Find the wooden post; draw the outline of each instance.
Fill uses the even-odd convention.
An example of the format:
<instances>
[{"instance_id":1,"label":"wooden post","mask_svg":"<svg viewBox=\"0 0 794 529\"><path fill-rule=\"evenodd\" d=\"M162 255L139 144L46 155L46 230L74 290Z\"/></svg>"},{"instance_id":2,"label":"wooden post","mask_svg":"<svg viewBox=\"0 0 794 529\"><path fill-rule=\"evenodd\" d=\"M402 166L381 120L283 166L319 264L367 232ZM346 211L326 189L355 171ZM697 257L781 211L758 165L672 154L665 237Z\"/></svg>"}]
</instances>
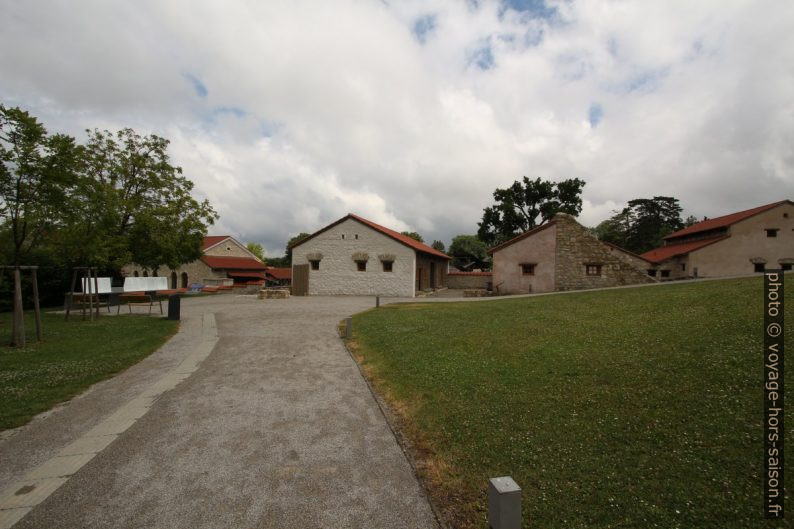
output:
<instances>
[{"instance_id":1,"label":"wooden post","mask_svg":"<svg viewBox=\"0 0 794 529\"><path fill-rule=\"evenodd\" d=\"M21 275L20 270L17 266L14 270L14 301L12 345L24 347L25 343L24 318L21 289Z\"/></svg>"},{"instance_id":2,"label":"wooden post","mask_svg":"<svg viewBox=\"0 0 794 529\"><path fill-rule=\"evenodd\" d=\"M93 307L92 282L92 271L90 267L87 270L87 277L85 281L85 286L83 295L85 296L87 289L88 293L89 320L89 321L93 321L94 318Z\"/></svg>"},{"instance_id":3,"label":"wooden post","mask_svg":"<svg viewBox=\"0 0 794 529\"><path fill-rule=\"evenodd\" d=\"M98 290L98 270L96 267L94 270L94 291L96 298L96 319L99 319L100 309L99 297Z\"/></svg>"},{"instance_id":4,"label":"wooden post","mask_svg":"<svg viewBox=\"0 0 794 529\"><path fill-rule=\"evenodd\" d=\"M37 269L33 267L32 274L34 312L36 328L37 341L41 342L43 339L43 334L41 318L38 287L37 280Z\"/></svg>"},{"instance_id":5,"label":"wooden post","mask_svg":"<svg viewBox=\"0 0 794 529\"><path fill-rule=\"evenodd\" d=\"M76 281L77 271L78 270L74 269L71 284L70 290L67 294L67 300L65 304L65 320L69 321L68 320L72 302L73 298L74 290Z\"/></svg>"}]
</instances>

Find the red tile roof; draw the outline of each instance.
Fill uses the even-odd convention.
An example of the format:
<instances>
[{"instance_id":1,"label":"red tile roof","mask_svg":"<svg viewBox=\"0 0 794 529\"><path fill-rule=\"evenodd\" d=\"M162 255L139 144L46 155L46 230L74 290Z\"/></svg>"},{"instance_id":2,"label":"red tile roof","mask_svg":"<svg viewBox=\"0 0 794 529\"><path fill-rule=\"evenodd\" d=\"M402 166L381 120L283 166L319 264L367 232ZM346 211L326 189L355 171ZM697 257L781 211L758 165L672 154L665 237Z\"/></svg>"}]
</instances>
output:
<instances>
[{"instance_id":1,"label":"red tile roof","mask_svg":"<svg viewBox=\"0 0 794 529\"><path fill-rule=\"evenodd\" d=\"M377 224L373 222L353 214L349 214L350 217L370 227L375 230L380 232L418 251L426 253L447 259L451 259L451 257L429 246L419 242L408 236L390 229Z\"/></svg>"},{"instance_id":2,"label":"red tile roof","mask_svg":"<svg viewBox=\"0 0 794 529\"><path fill-rule=\"evenodd\" d=\"M203 251L213 246L230 237L230 236L226 235L221 236L205 236L203 242L202 249Z\"/></svg>"},{"instance_id":3,"label":"red tile roof","mask_svg":"<svg viewBox=\"0 0 794 529\"><path fill-rule=\"evenodd\" d=\"M227 271L227 276L234 278L254 278L265 279L265 271L253 270L246 271L236 270L234 271Z\"/></svg>"},{"instance_id":4,"label":"red tile roof","mask_svg":"<svg viewBox=\"0 0 794 529\"><path fill-rule=\"evenodd\" d=\"M670 234L663 238L667 240L673 239L697 233L721 228L725 228L731 225L755 215L771 209L785 203L793 203L789 200L785 200L769 204L727 215L706 220Z\"/></svg>"},{"instance_id":5,"label":"red tile roof","mask_svg":"<svg viewBox=\"0 0 794 529\"><path fill-rule=\"evenodd\" d=\"M710 238L676 244L671 244L643 253L639 257L656 264L660 263L666 260L680 255L684 255L729 237L726 235Z\"/></svg>"},{"instance_id":6,"label":"red tile roof","mask_svg":"<svg viewBox=\"0 0 794 529\"><path fill-rule=\"evenodd\" d=\"M239 257L211 256L205 255L200 258L204 263L214 269L241 270L265 270L266 266L256 259L249 257Z\"/></svg>"},{"instance_id":7,"label":"red tile roof","mask_svg":"<svg viewBox=\"0 0 794 529\"><path fill-rule=\"evenodd\" d=\"M275 279L280 280L291 279L292 273L292 269L288 268L266 267L266 274L271 275Z\"/></svg>"},{"instance_id":8,"label":"red tile roof","mask_svg":"<svg viewBox=\"0 0 794 529\"><path fill-rule=\"evenodd\" d=\"M351 213L332 223L302 240L292 246L293 248L313 238L317 235L325 231L349 218L357 221L417 251L446 259L452 259L451 257L431 247L419 242L412 238L368 220Z\"/></svg>"}]
</instances>

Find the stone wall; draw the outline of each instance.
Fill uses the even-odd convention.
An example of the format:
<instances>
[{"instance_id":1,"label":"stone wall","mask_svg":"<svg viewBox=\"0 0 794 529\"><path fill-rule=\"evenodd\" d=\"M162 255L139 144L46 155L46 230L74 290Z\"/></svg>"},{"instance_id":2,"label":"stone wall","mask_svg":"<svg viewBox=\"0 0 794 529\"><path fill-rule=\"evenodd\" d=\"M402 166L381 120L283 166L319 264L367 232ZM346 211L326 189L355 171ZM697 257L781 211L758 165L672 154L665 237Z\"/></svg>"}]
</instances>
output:
<instances>
[{"instance_id":1,"label":"stone wall","mask_svg":"<svg viewBox=\"0 0 794 529\"><path fill-rule=\"evenodd\" d=\"M224 257L245 257L249 258L252 256L245 247L240 245L232 239L228 239L204 252L204 255Z\"/></svg>"},{"instance_id":2,"label":"stone wall","mask_svg":"<svg viewBox=\"0 0 794 529\"><path fill-rule=\"evenodd\" d=\"M570 215L559 212L553 220L556 226L555 271L556 290L575 290L657 282L647 274L648 264L641 260L643 269L625 255L621 255L608 245L600 241ZM599 275L587 275L587 265L598 267Z\"/></svg>"},{"instance_id":3,"label":"stone wall","mask_svg":"<svg viewBox=\"0 0 794 529\"><path fill-rule=\"evenodd\" d=\"M520 239L493 252L493 287L495 292L499 294L520 294L555 291L555 260L556 226L553 222L536 229L529 235ZM532 273L525 273L521 264L530 264L534 265Z\"/></svg>"},{"instance_id":4,"label":"stone wall","mask_svg":"<svg viewBox=\"0 0 794 529\"><path fill-rule=\"evenodd\" d=\"M322 254L318 270L309 269L309 295L376 295L410 297L414 297L415 272L416 264L414 250L375 230L355 220L349 218L293 248L293 265L307 264L312 254ZM367 254L366 271L358 271L356 263L353 258L354 254ZM381 255L393 258L392 271L384 271Z\"/></svg>"},{"instance_id":5,"label":"stone wall","mask_svg":"<svg viewBox=\"0 0 794 529\"><path fill-rule=\"evenodd\" d=\"M488 283L492 283L492 273L488 272L449 272L447 275L447 286L451 289L486 289Z\"/></svg>"},{"instance_id":6,"label":"stone wall","mask_svg":"<svg viewBox=\"0 0 794 529\"><path fill-rule=\"evenodd\" d=\"M181 274L184 272L188 274L187 286L195 283L204 284L218 284L228 277L226 273L213 270L201 260L197 260L186 264L174 270L162 265L158 270L157 275L161 277L167 277L169 280L169 287L172 287L172 282L171 272L177 272L177 287L182 287L182 281ZM139 276L143 277L145 272L152 276L151 272L136 264L129 264L122 267L122 274L132 277L136 271Z\"/></svg>"}]
</instances>

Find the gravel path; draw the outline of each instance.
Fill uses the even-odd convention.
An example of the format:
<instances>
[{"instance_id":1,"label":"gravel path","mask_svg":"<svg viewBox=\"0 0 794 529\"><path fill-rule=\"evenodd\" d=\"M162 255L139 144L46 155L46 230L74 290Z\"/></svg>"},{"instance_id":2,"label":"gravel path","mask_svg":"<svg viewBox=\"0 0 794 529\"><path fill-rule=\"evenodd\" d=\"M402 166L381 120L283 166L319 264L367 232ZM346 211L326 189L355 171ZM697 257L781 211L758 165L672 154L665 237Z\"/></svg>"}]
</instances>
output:
<instances>
[{"instance_id":1,"label":"gravel path","mask_svg":"<svg viewBox=\"0 0 794 529\"><path fill-rule=\"evenodd\" d=\"M7 485L100 421L189 353L191 337L204 314L214 314L219 338L216 346L195 372L170 391L159 396L145 414L13 527L18 528L258 527L299 528L434 528L438 526L422 489L356 367L335 333L340 319L373 306L373 298L297 298L259 301L251 297L225 295L187 300L183 303L183 331L159 352L111 381L96 386L84 396L0 442L1 477ZM24 450L24 455L6 469L16 450ZM52 431L49 445L45 438Z\"/></svg>"}]
</instances>

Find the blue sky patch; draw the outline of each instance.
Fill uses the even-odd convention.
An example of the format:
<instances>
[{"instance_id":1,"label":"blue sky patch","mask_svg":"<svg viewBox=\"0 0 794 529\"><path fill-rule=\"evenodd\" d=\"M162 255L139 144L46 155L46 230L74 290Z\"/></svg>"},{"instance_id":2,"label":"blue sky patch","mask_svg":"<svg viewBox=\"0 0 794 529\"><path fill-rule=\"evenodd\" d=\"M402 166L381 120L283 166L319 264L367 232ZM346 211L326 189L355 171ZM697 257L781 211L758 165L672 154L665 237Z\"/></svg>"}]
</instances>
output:
<instances>
[{"instance_id":1,"label":"blue sky patch","mask_svg":"<svg viewBox=\"0 0 794 529\"><path fill-rule=\"evenodd\" d=\"M475 50L470 57L469 62L470 64L474 64L482 70L488 70L494 66L494 58L490 43L486 42L483 46Z\"/></svg>"},{"instance_id":2,"label":"blue sky patch","mask_svg":"<svg viewBox=\"0 0 794 529\"><path fill-rule=\"evenodd\" d=\"M526 14L534 18L552 18L557 12L556 8L547 6L545 0L502 0L502 6L499 12L504 13L508 8L519 13Z\"/></svg>"},{"instance_id":3,"label":"blue sky patch","mask_svg":"<svg viewBox=\"0 0 794 529\"><path fill-rule=\"evenodd\" d=\"M246 111L238 107L232 107L220 106L213 109L213 115L217 116L221 114L230 114L238 118L242 118L248 115Z\"/></svg>"},{"instance_id":4,"label":"blue sky patch","mask_svg":"<svg viewBox=\"0 0 794 529\"><path fill-rule=\"evenodd\" d=\"M198 77L190 73L186 73L182 75L191 85L198 96L204 98L208 95L208 90L202 81Z\"/></svg>"},{"instance_id":5,"label":"blue sky patch","mask_svg":"<svg viewBox=\"0 0 794 529\"><path fill-rule=\"evenodd\" d=\"M596 128L603 118L603 107L598 103L592 103L589 108L588 113L588 118L591 128Z\"/></svg>"},{"instance_id":6,"label":"blue sky patch","mask_svg":"<svg viewBox=\"0 0 794 529\"><path fill-rule=\"evenodd\" d=\"M423 44L427 41L428 35L434 31L436 27L436 15L426 15L417 19L415 22L412 30L418 41Z\"/></svg>"}]
</instances>

